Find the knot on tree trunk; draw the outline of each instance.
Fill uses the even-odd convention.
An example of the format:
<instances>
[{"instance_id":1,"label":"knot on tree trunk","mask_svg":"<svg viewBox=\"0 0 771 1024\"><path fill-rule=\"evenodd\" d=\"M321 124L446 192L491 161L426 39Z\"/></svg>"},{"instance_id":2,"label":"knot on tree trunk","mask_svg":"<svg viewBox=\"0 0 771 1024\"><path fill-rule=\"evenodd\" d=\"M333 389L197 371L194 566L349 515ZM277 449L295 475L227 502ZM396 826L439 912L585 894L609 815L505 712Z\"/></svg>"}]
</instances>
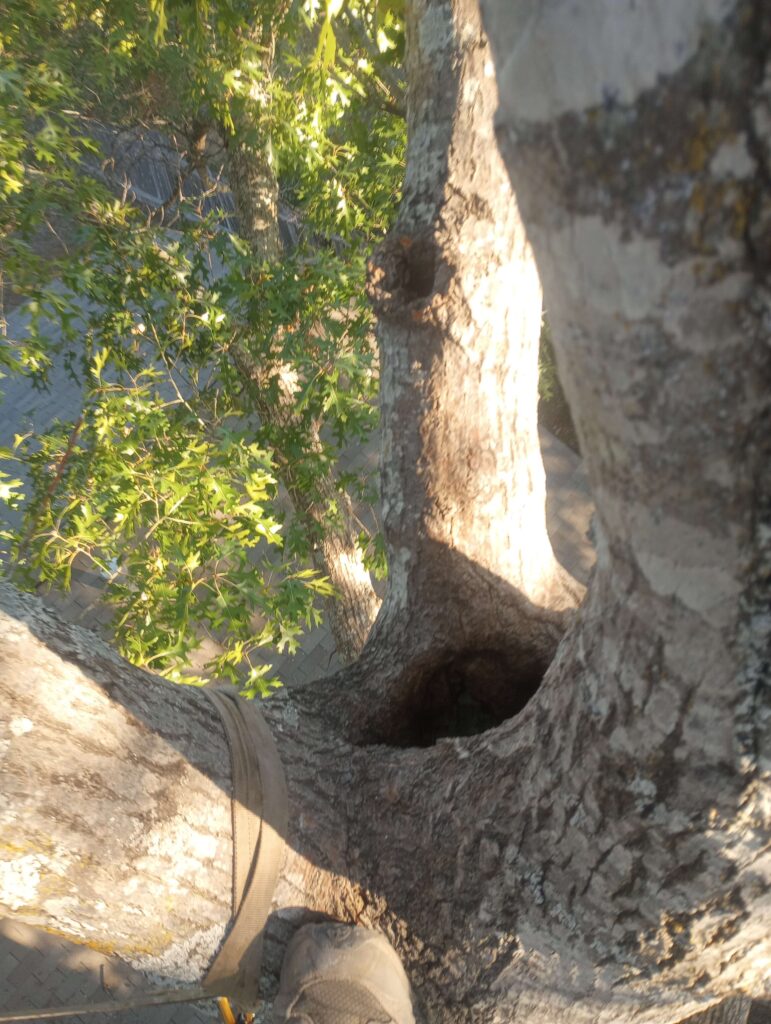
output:
<instances>
[{"instance_id":1,"label":"knot on tree trunk","mask_svg":"<svg viewBox=\"0 0 771 1024\"><path fill-rule=\"evenodd\" d=\"M441 248L432 228L411 234L400 230L389 235L378 247L368 263L367 293L377 315L381 318L412 321L421 323L431 319L441 305L452 275L451 269L443 262Z\"/></svg>"}]
</instances>

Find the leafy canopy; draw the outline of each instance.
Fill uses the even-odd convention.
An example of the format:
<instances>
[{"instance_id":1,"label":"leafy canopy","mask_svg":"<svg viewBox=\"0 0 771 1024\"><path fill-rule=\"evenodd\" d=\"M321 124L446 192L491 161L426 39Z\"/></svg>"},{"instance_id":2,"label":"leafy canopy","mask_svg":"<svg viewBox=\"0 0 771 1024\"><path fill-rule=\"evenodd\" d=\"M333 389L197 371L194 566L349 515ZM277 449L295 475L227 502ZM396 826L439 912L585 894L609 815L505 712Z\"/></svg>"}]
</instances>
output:
<instances>
[{"instance_id":1,"label":"leafy canopy","mask_svg":"<svg viewBox=\"0 0 771 1024\"><path fill-rule=\"evenodd\" d=\"M120 650L135 662L192 682L190 654L210 632L220 644L205 670L239 683L247 694L266 693L275 682L261 649L294 650L304 627L320 621L319 599L331 595L330 583L310 564L320 529L334 529L340 506L325 493L322 522L298 515L288 521L278 490L290 468L293 484L313 504L346 445L364 441L376 423L377 364L369 311L364 300L365 254L394 217L405 153L400 76L402 29L398 8L336 3L292 5L227 2L46 0L35 5L13 0L0 6L0 261L6 295L26 300L0 350L0 365L11 382L22 374L43 390L63 365L84 391L80 417L17 436L0 479L0 496L12 510L2 536L17 581L67 586L78 558L103 574ZM300 241L291 251L261 260L233 216L224 186L227 147L238 144L264 157L299 225ZM165 150L173 188L158 208L143 207L107 146L125 137L153 152ZM383 566L379 544L363 535L374 568ZM338 483L368 494L369 481L348 476Z\"/></svg>"}]
</instances>

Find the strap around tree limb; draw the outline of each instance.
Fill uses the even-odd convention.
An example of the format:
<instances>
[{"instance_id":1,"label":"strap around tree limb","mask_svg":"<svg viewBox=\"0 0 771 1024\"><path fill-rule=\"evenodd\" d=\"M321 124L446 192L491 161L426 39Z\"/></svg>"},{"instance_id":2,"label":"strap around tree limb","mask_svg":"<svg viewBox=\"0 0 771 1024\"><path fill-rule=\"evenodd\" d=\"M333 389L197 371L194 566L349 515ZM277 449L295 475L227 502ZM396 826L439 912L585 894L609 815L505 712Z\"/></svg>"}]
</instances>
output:
<instances>
[{"instance_id":1,"label":"strap around tree limb","mask_svg":"<svg viewBox=\"0 0 771 1024\"><path fill-rule=\"evenodd\" d=\"M213 995L228 995L239 1005L247 1007L257 1002L264 931L281 863L287 826L288 804L285 777L276 746L264 719L253 703L240 700L234 690L210 687L203 690L216 706L224 724L231 755L233 787L233 895L234 921L225 941L203 981L204 988Z\"/></svg>"},{"instance_id":2,"label":"strap around tree limb","mask_svg":"<svg viewBox=\"0 0 771 1024\"><path fill-rule=\"evenodd\" d=\"M233 835L233 923L202 984L175 989L138 992L131 999L0 1013L0 1024L113 1012L158 1005L198 1001L226 995L243 1008L254 1006L258 999L264 930L281 864L288 819L288 802L285 778L278 752L266 722L254 704L240 699L233 688L209 687L203 690L215 706L224 725L231 758Z\"/></svg>"}]
</instances>

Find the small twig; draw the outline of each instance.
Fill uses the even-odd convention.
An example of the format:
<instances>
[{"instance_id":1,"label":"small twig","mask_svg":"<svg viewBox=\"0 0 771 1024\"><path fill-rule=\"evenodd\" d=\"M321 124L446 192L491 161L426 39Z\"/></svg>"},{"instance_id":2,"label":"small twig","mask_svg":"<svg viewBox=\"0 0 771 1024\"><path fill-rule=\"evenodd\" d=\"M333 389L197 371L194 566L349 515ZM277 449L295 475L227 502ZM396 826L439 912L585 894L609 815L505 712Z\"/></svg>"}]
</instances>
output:
<instances>
[{"instance_id":1,"label":"small twig","mask_svg":"<svg viewBox=\"0 0 771 1024\"><path fill-rule=\"evenodd\" d=\"M349 43L352 37L366 51L376 68L375 80L375 87L386 93L393 107L392 112L401 117L406 117L402 88L403 84L397 71L384 64L381 54L376 44L365 30L355 21L344 15L338 19L338 25L342 25L349 34Z\"/></svg>"},{"instance_id":2,"label":"small twig","mask_svg":"<svg viewBox=\"0 0 771 1024\"><path fill-rule=\"evenodd\" d=\"M195 411L182 394L174 377L174 369L169 362L166 352L161 343L154 324L152 330L156 343L158 351L166 367L169 380L179 400L183 405L205 430L207 426L205 422Z\"/></svg>"},{"instance_id":3,"label":"small twig","mask_svg":"<svg viewBox=\"0 0 771 1024\"><path fill-rule=\"evenodd\" d=\"M68 462L71 456L84 422L82 413L73 426L66 448L59 460L56 471L45 492L42 503L41 510L35 520L39 519L41 514L48 509L56 489L61 480ZM33 522L27 530L19 546L18 557L20 561L26 553L34 531L35 523Z\"/></svg>"}]
</instances>

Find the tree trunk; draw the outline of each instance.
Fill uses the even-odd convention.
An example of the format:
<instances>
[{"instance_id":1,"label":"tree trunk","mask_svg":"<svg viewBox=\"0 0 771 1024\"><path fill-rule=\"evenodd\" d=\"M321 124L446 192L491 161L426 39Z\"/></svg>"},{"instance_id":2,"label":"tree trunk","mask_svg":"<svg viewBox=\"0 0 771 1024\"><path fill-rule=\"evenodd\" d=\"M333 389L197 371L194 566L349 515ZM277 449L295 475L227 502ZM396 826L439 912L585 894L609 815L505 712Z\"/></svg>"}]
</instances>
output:
<instances>
[{"instance_id":1,"label":"tree trunk","mask_svg":"<svg viewBox=\"0 0 771 1024\"><path fill-rule=\"evenodd\" d=\"M0 581L0 784L4 799L0 814L0 914L114 955L146 974L149 987L187 987L201 982L225 935L232 913L231 763L223 728L214 707L199 689L177 686L128 664L93 633L61 622L38 600ZM276 906L278 910L266 952L267 986L276 986L283 944L299 915L318 909L346 920L357 913L362 901L346 877L346 823L337 794L345 793L352 781L350 767L321 725L276 700L271 707L291 794L291 827Z\"/></svg>"},{"instance_id":2,"label":"tree trunk","mask_svg":"<svg viewBox=\"0 0 771 1024\"><path fill-rule=\"evenodd\" d=\"M290 368L278 362L256 365L241 343L232 350L235 364L248 384L250 396L261 422L270 430L281 480L286 488L296 514L312 537L312 556L315 567L328 577L335 591L335 596L325 601L326 614L340 660L344 663L354 660L364 645L380 605L357 542L360 531L350 497L339 485L332 470L320 475L311 492L297 485L292 458L284 449L282 439L289 431L295 438L305 437L311 449L322 450L316 428L309 429L294 412L296 384ZM227 144L227 171L242 236L247 239L256 262L279 260L282 249L278 226L278 182L272 157L269 137L253 142L254 125L244 127L229 136ZM264 395L273 390L269 383L278 381L278 399L264 399ZM271 56L276 42L271 41L266 50Z\"/></svg>"},{"instance_id":3,"label":"tree trunk","mask_svg":"<svg viewBox=\"0 0 771 1024\"><path fill-rule=\"evenodd\" d=\"M767 151L769 20L765 5L653 1L647 5L531 5L515 0L489 9L503 106L501 136L543 276L560 364L588 463L600 520L598 562L588 595L535 694L522 711L479 735L438 739L424 729L420 748L408 722L417 709L405 676L425 680L429 656L406 667L398 651L392 693L380 695L380 723L346 683L363 678L360 665L331 685L312 685L264 705L286 765L291 803L288 845L266 952L267 990L288 933L312 912L384 929L405 962L426 1020L443 1024L675 1022L728 996L770 997L771 702L768 698L771 355L766 344L769 201ZM176 691L30 613L28 599L9 598L2 669L6 788L14 797L2 814L46 823L75 799L62 789L52 807L49 785L75 785L80 757L91 758L94 738L112 730L143 777L111 801L91 801L88 828L4 834L10 877L25 876L28 855L47 856L66 879L71 835L95 864L114 861L92 939L111 943L110 914L121 915L121 880L137 874L130 855L98 841L110 829L132 836L130 812L122 820L115 804L140 792L161 793L161 746L134 723L141 720L193 774L168 815L196 819L194 789L229 788L211 761L222 741L194 691ZM454 629L476 650L486 694L496 675L459 614L453 583L478 576L496 596L507 629L523 628L526 652L540 640L534 622L556 643L567 601L542 611L551 591L523 565L515 587L498 570L497 555L451 547L464 533L468 470L462 431L447 432L426 413L420 427L402 427L411 388L420 387L421 410L432 408L432 378L462 345L440 346L438 327L413 351L389 320L384 330L387 525L394 570L395 606L432 554L449 570L435 609L413 607L417 633L431 623L440 645L452 646ZM443 266L435 235L404 232L380 258L379 300L385 319L402 320L402 302L388 277L402 266L402 292L422 280L413 304L422 333L441 315ZM486 44L469 5L423 0L410 15L411 44L437 56L455 24L458 52L474 52L486 68ZM156 916L174 915L175 930L133 961L171 981L191 975L183 940L197 931L193 899L179 912L172 873ZM86 676L79 706L104 716L77 748L47 710L78 691L56 650ZM89 907L64 906L41 885L11 912L71 934ZM455 465L460 496L457 531L429 537L433 496ZM458 60L438 64L412 87L450 89L444 75L467 66ZM391 483L415 461L422 490L406 489L401 507ZM424 245L436 255L432 288L409 260ZM502 381L469 371L468 379L494 402ZM445 133L451 164L476 136ZM485 643L502 630L468 607ZM445 709L457 684L449 670L434 702ZM461 75L457 95L476 101L475 77ZM40 711L36 696L55 678L59 688ZM157 878L165 872L151 858L141 874ZM388 617L375 627L388 651ZM214 878L204 862L204 906ZM460 127L469 110L460 102L454 125ZM397 639L410 633L391 613ZM487 508L481 472L477 504ZM457 457L442 463L445 444Z\"/></svg>"},{"instance_id":4,"label":"tree trunk","mask_svg":"<svg viewBox=\"0 0 771 1024\"><path fill-rule=\"evenodd\" d=\"M200 692L170 686L126 663L89 632L60 625L38 604L3 585L0 636L0 771L2 791L2 913L107 952L115 952L159 982L196 982L221 942L230 916L231 853L230 768L225 737L213 707Z\"/></svg>"},{"instance_id":5,"label":"tree trunk","mask_svg":"<svg viewBox=\"0 0 771 1024\"><path fill-rule=\"evenodd\" d=\"M365 567L358 539L361 529L348 493L341 489L330 471L314 481L312 496L296 484L291 466L286 464L282 473L282 479L291 497L296 512L304 522L306 532L314 539L312 556L315 567L329 578L334 588L334 596L325 600L328 621L340 660L345 664L354 661L363 649L379 610L381 602L374 589L369 571Z\"/></svg>"},{"instance_id":6,"label":"tree trunk","mask_svg":"<svg viewBox=\"0 0 771 1024\"><path fill-rule=\"evenodd\" d=\"M242 236L248 240L256 262L277 259L281 251L278 211L279 188L269 139L260 139L257 143L245 141L255 129L253 125L239 125L234 133L226 136L227 172L230 189L233 196Z\"/></svg>"},{"instance_id":7,"label":"tree trunk","mask_svg":"<svg viewBox=\"0 0 771 1024\"><path fill-rule=\"evenodd\" d=\"M545 525L545 481L537 425L538 350L543 302L535 263L492 131L497 91L475 1L428 3L412 3L407 22L408 148L404 194L398 222L371 262L370 293L377 314L381 354L382 512L389 564L388 590L381 614L355 670L356 705L350 713L360 737L399 743L430 743L435 737L500 721L520 709L538 685L583 589L555 560Z\"/></svg>"}]
</instances>

